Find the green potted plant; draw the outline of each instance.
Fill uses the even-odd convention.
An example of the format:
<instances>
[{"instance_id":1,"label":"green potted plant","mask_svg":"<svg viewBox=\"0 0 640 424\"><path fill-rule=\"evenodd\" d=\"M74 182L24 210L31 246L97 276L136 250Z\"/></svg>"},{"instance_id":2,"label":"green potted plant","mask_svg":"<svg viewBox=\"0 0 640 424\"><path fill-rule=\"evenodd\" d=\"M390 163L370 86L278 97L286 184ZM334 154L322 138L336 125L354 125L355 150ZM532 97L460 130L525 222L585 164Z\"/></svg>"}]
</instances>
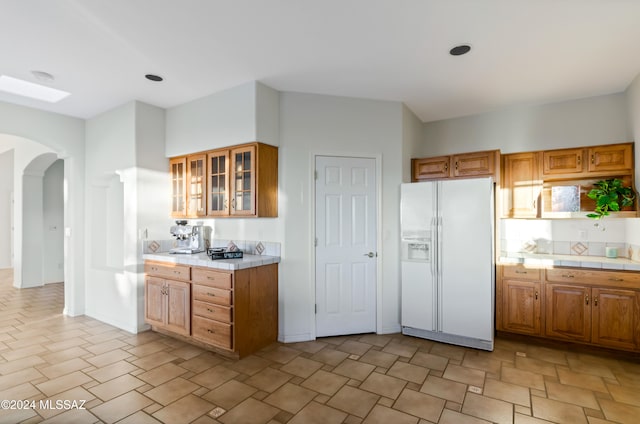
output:
<instances>
[{"instance_id":1,"label":"green potted plant","mask_svg":"<svg viewBox=\"0 0 640 424\"><path fill-rule=\"evenodd\" d=\"M609 215L609 211L619 211L623 207L632 206L635 198L635 193L631 187L625 187L622 180L615 178L611 179L603 180L594 183L594 188L586 195L591 199L596 200L596 206L594 212L586 215L588 218L599 219Z\"/></svg>"}]
</instances>

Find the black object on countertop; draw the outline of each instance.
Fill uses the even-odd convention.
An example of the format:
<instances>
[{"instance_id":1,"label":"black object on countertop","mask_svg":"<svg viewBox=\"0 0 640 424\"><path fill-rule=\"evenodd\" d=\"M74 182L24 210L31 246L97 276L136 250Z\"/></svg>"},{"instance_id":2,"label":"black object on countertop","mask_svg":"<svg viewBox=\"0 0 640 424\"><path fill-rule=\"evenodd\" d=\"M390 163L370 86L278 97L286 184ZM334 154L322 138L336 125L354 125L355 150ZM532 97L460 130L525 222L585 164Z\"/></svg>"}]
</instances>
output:
<instances>
[{"instance_id":1,"label":"black object on countertop","mask_svg":"<svg viewBox=\"0 0 640 424\"><path fill-rule=\"evenodd\" d=\"M207 248L207 254L212 260L221 259L234 259L243 258L243 251L238 250L234 251L229 251L224 248Z\"/></svg>"}]
</instances>

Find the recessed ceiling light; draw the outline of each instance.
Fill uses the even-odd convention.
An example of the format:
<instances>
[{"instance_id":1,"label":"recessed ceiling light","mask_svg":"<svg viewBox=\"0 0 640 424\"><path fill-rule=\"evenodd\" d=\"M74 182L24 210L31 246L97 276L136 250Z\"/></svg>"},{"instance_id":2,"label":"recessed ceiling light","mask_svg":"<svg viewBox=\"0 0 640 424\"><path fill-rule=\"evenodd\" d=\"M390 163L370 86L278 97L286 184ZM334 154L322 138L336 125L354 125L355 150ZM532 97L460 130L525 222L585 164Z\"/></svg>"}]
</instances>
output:
<instances>
[{"instance_id":1,"label":"recessed ceiling light","mask_svg":"<svg viewBox=\"0 0 640 424\"><path fill-rule=\"evenodd\" d=\"M467 53L471 50L471 46L466 44L462 44L454 47L448 52L453 56L458 56L463 55Z\"/></svg>"},{"instance_id":2,"label":"recessed ceiling light","mask_svg":"<svg viewBox=\"0 0 640 424\"><path fill-rule=\"evenodd\" d=\"M40 81L48 83L50 83L54 81L54 76L49 73L43 71L33 70L31 72L34 77Z\"/></svg>"},{"instance_id":3,"label":"recessed ceiling light","mask_svg":"<svg viewBox=\"0 0 640 424\"><path fill-rule=\"evenodd\" d=\"M163 78L160 76L152 74L149 74L145 75L146 80L147 79L155 82L159 82L163 81Z\"/></svg>"},{"instance_id":4,"label":"recessed ceiling light","mask_svg":"<svg viewBox=\"0 0 640 424\"><path fill-rule=\"evenodd\" d=\"M0 75L0 91L4 91L9 93L31 98L52 103L55 103L70 95L70 93L42 85L15 78L4 75Z\"/></svg>"}]
</instances>

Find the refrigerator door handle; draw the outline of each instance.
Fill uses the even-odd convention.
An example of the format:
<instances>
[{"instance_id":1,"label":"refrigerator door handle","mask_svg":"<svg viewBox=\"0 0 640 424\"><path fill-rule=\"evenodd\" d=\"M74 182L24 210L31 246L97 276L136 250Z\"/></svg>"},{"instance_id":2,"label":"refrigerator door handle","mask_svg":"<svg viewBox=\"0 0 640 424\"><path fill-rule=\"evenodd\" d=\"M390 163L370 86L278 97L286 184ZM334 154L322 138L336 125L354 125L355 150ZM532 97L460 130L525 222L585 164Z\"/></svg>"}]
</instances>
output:
<instances>
[{"instance_id":1,"label":"refrigerator door handle","mask_svg":"<svg viewBox=\"0 0 640 424\"><path fill-rule=\"evenodd\" d=\"M436 263L435 265L436 257L436 235L435 231L437 227L436 223L436 219L434 216L431 220L431 238L429 241L429 254L430 270L433 282L435 282L436 274Z\"/></svg>"}]
</instances>

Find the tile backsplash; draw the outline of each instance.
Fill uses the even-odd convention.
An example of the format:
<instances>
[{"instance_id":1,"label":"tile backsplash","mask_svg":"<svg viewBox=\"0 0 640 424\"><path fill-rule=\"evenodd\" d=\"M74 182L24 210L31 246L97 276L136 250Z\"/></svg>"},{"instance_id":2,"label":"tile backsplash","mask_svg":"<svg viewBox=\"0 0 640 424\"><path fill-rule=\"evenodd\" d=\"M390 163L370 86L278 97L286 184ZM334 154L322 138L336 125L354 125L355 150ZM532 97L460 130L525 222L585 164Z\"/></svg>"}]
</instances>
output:
<instances>
[{"instance_id":1,"label":"tile backsplash","mask_svg":"<svg viewBox=\"0 0 640 424\"><path fill-rule=\"evenodd\" d=\"M213 239L215 240L210 241L210 247L228 247L232 242L240 250L248 254L272 256L281 256L281 244L277 242L256 241L238 240ZM166 240L143 240L142 244L143 254L148 254L166 252L175 246L175 239L170 239Z\"/></svg>"},{"instance_id":2,"label":"tile backsplash","mask_svg":"<svg viewBox=\"0 0 640 424\"><path fill-rule=\"evenodd\" d=\"M627 219L605 219L598 221L579 219L546 220L542 219L531 220L513 219L502 219L500 226L501 244L500 248L503 256L508 256L509 253L527 253L556 254L580 256L605 256L606 247L617 247L617 256L630 259L636 261L640 261L640 241L632 236L637 223L631 221Z\"/></svg>"}]
</instances>

